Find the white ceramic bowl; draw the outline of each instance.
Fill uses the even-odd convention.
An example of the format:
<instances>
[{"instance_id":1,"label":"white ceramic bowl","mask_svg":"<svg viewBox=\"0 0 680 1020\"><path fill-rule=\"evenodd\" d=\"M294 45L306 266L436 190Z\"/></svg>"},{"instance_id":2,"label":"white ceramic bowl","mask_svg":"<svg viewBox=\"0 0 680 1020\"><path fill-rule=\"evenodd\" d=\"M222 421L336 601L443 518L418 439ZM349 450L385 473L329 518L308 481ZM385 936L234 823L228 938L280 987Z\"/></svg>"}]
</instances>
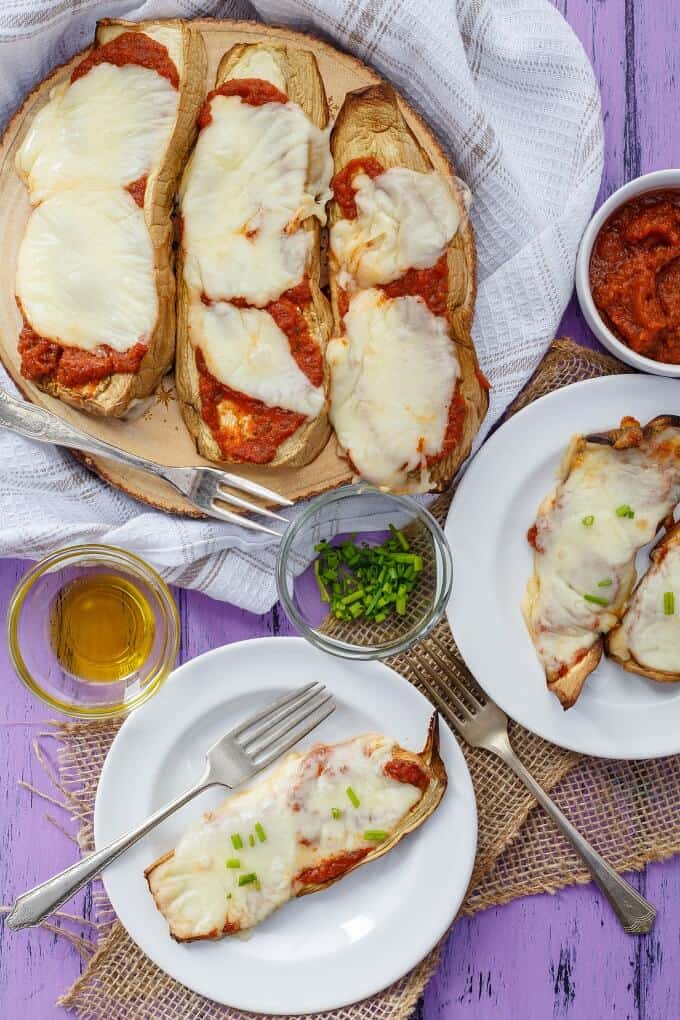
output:
<instances>
[{"instance_id":1,"label":"white ceramic bowl","mask_svg":"<svg viewBox=\"0 0 680 1020\"><path fill-rule=\"evenodd\" d=\"M634 179L614 192L593 216L582 238L576 261L575 280L578 299L581 310L590 328L600 341L613 355L640 371L668 377L680 378L680 365L663 363L638 354L616 337L603 321L593 300L590 287L589 268L593 245L603 224L621 205L632 198L645 192L665 189L680 188L680 169L667 169L649 173Z\"/></svg>"}]
</instances>

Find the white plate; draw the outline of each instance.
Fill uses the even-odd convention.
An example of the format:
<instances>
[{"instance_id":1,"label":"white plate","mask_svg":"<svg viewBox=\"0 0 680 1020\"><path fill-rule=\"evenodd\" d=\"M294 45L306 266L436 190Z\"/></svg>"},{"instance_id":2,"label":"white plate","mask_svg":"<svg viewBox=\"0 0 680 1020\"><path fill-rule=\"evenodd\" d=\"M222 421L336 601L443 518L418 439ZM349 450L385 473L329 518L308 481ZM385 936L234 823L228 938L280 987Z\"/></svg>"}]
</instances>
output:
<instances>
[{"instance_id":1,"label":"white plate","mask_svg":"<svg viewBox=\"0 0 680 1020\"><path fill-rule=\"evenodd\" d=\"M451 506L445 530L453 553L453 594L447 611L450 624L462 656L482 687L509 715L525 727L561 746L584 754L625 759L658 757L680 752L680 684L660 684L628 673L605 658L590 677L574 707L565 712L548 688L519 608L533 563L526 535L543 497L554 488L559 464L572 434L616 428L624 415L633 415L644 423L658 415L678 412L680 389L678 381L646 376L617 376L573 384L538 400L510 419L481 449L466 472ZM646 550L639 555L638 568L641 572L649 561Z\"/></svg>"},{"instance_id":2,"label":"white plate","mask_svg":"<svg viewBox=\"0 0 680 1020\"><path fill-rule=\"evenodd\" d=\"M173 846L188 824L221 801L226 791L208 791L168 820L104 873L105 887L118 917L142 950L165 972L204 996L239 1009L274 1014L318 1012L343 1006L376 993L416 966L450 926L467 889L476 850L476 809L472 785L462 753L447 726L441 725L442 751L450 784L441 805L423 827L383 858L365 866L325 891L288 904L245 939L179 945L170 938L166 922L154 906L143 875L144 868ZM204 750L231 726L285 691L318 677L334 693L336 712L299 746L305 747L319 739L332 742L370 729L385 732L408 748L421 750L432 709L424 697L399 675L380 663L353 663L325 655L298 638L265 638L218 648L182 666L169 679L162 691L125 721L111 748L102 772L95 805L95 840L98 848L138 822L193 783L202 771Z\"/></svg>"}]
</instances>

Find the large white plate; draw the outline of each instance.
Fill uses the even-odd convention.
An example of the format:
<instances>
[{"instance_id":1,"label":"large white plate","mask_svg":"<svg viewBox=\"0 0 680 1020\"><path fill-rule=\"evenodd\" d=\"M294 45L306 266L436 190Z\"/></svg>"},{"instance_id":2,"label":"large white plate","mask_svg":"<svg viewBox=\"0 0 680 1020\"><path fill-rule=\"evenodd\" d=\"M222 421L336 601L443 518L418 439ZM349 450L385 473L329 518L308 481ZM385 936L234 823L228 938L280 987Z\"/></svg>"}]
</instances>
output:
<instances>
[{"instance_id":1,"label":"large white plate","mask_svg":"<svg viewBox=\"0 0 680 1020\"><path fill-rule=\"evenodd\" d=\"M531 550L525 537L543 497L555 486L559 464L572 434L616 428L624 415L633 415L644 423L659 414L679 412L680 386L677 381L639 375L605 377L568 386L536 401L513 417L484 445L467 470L451 506L446 526L454 564L453 594L448 609L449 622L462 656L482 687L517 722L554 743L582 753L611 758L652 758L680 752L680 684L659 684L626 672L605 658L588 680L575 706L565 712L556 697L547 690L545 678L523 620L520 605L532 567ZM648 557L646 549L638 556L639 573L647 567Z\"/></svg>"},{"instance_id":2,"label":"large white plate","mask_svg":"<svg viewBox=\"0 0 680 1020\"><path fill-rule=\"evenodd\" d=\"M442 753L451 782L441 805L424 826L380 860L365 866L324 892L290 903L253 932L249 940L227 939L212 943L176 944L169 935L166 922L154 906L143 875L146 866L173 846L188 824L219 802L226 791L210 790L156 830L105 872L105 888L122 923L143 951L168 974L208 998L245 1010L277 1014L318 1012L339 1007L374 994L402 976L428 953L451 923L463 899L471 873L476 847L476 809L472 785L462 753L447 726L441 725ZM202 771L204 750L221 734L284 691L318 678L336 695L337 711L299 746L308 746L316 740L336 741L366 730L384 731L412 750L422 748L432 708L423 696L396 673L379 663L357 663L326 656L298 638L264 638L215 649L176 670L159 694L130 717L117 735L103 768L95 805L95 840L98 847L125 831L194 782Z\"/></svg>"}]
</instances>

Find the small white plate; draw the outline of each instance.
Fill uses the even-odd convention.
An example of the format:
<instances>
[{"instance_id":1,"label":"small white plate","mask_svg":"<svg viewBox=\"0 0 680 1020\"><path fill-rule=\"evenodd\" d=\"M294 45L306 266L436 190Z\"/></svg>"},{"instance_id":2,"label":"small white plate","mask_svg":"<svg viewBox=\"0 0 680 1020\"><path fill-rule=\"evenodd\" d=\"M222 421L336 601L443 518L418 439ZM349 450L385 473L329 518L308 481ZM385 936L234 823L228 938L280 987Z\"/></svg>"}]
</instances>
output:
<instances>
[{"instance_id":1,"label":"small white plate","mask_svg":"<svg viewBox=\"0 0 680 1020\"><path fill-rule=\"evenodd\" d=\"M572 435L616 428L624 415L633 415L644 423L663 413L677 413L680 394L678 381L649 376L615 376L573 384L538 400L514 416L482 447L464 476L452 504L445 529L453 554L453 594L446 612L460 652L481 686L509 715L525 727L560 746L585 754L627 759L659 757L680 752L680 684L659 684L629 673L604 657L587 682L575 706L565 712L556 697L547 690L545 678L519 608L533 564L526 536L542 499L555 487L558 467ZM638 558L638 572L645 570L649 557L645 549Z\"/></svg>"},{"instance_id":2,"label":"small white plate","mask_svg":"<svg viewBox=\"0 0 680 1020\"><path fill-rule=\"evenodd\" d=\"M424 825L383 858L361 868L326 891L289 903L244 940L230 938L215 942L178 944L169 936L166 921L155 908L143 875L145 867L173 846L189 824L226 795L218 789L206 792L145 838L105 872L103 883L118 917L142 950L165 972L207 998L244 1010L275 1014L300 1014L335 1009L375 994L417 965L450 926L466 892L476 851L476 809L473 788L463 756L447 725L441 724L441 748L450 783L441 806ZM319 740L334 742L371 729L393 736L405 747L421 750L433 707L414 687L385 665L373 662L354 663L325 655L298 638L265 638L221 647L178 668L160 692L126 721L113 743L102 772L95 805L95 840L98 848L136 824L193 783L202 772L204 749L238 722L285 691L319 678L336 697L336 712L299 745L304 748Z\"/></svg>"}]
</instances>

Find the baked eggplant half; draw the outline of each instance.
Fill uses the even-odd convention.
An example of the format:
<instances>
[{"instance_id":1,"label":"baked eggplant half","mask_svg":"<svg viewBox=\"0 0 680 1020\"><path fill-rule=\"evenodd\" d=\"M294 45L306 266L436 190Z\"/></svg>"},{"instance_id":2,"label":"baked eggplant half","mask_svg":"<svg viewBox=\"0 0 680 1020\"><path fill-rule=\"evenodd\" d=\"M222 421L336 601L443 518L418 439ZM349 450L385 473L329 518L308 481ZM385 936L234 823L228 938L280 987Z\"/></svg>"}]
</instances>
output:
<instances>
[{"instance_id":1,"label":"baked eggplant half","mask_svg":"<svg viewBox=\"0 0 680 1020\"><path fill-rule=\"evenodd\" d=\"M607 654L626 670L660 682L680 682L680 523L671 526L651 552L651 565L635 590L621 622L606 638Z\"/></svg>"},{"instance_id":2,"label":"baked eggplant half","mask_svg":"<svg viewBox=\"0 0 680 1020\"><path fill-rule=\"evenodd\" d=\"M439 752L438 716L432 716L425 746L420 754L402 748L393 740L375 733L364 734L334 745L318 744L306 752L289 754L274 772L242 793L232 795L185 834L176 848L151 865L145 873L155 904L167 920L172 937L179 941L214 939L253 928L289 900L325 889L361 865L381 857L409 833L424 823L439 805L447 785L447 773Z\"/></svg>"},{"instance_id":3,"label":"baked eggplant half","mask_svg":"<svg viewBox=\"0 0 680 1020\"><path fill-rule=\"evenodd\" d=\"M624 418L619 428L603 434L574 437L563 461L559 486L542 502L535 522L528 531L528 539L534 550L534 569L522 606L528 629L546 674L548 687L567 709L575 703L589 674L595 669L602 655L603 636L619 624L636 581L635 557L638 551L651 541L680 499L680 417L660 416L643 427L633 418Z\"/></svg>"},{"instance_id":4,"label":"baked eggplant half","mask_svg":"<svg viewBox=\"0 0 680 1020\"><path fill-rule=\"evenodd\" d=\"M406 121L394 90L384 83L347 94L330 139L335 168L329 219L331 224L329 270L335 331L327 353L330 375L330 416L342 451L358 475L392 491L425 491L446 487L467 455L488 407L488 384L480 371L470 333L475 293L475 249L466 203L468 192L452 175L437 172Z\"/></svg>"},{"instance_id":5,"label":"baked eggplant half","mask_svg":"<svg viewBox=\"0 0 680 1020\"><path fill-rule=\"evenodd\" d=\"M133 401L147 397L171 366L175 349L175 294L172 210L179 174L195 133L196 118L203 96L206 58L201 35L181 20L134 23L103 21L98 24L94 46L55 88L30 125L16 156L16 169L27 186L32 208L18 257L15 293L23 325L18 341L22 375L44 391L84 411L101 416L124 416Z\"/></svg>"},{"instance_id":6,"label":"baked eggplant half","mask_svg":"<svg viewBox=\"0 0 680 1020\"><path fill-rule=\"evenodd\" d=\"M201 454L211 460L295 467L308 463L320 452L331 434L327 419L325 350L331 326L330 308L320 289L320 229L325 220L331 173L327 98L313 53L275 43L236 45L223 58L199 119L199 135L180 187L181 240L178 273L178 338L176 381L182 414Z\"/></svg>"}]
</instances>

